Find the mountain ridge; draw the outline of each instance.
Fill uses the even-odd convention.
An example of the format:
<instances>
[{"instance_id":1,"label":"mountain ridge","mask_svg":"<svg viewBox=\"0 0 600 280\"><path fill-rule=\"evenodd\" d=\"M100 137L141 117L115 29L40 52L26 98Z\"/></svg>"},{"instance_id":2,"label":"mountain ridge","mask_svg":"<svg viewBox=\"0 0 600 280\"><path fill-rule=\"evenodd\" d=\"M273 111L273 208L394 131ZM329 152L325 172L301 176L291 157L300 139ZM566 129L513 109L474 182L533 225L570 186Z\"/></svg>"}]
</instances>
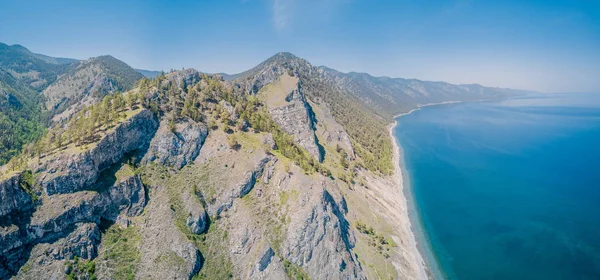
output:
<instances>
[{"instance_id":1,"label":"mountain ridge","mask_svg":"<svg viewBox=\"0 0 600 280\"><path fill-rule=\"evenodd\" d=\"M136 81L143 77L125 63L111 56L102 56L82 61L68 58L56 58L32 52L22 45L8 45L0 42L0 109L0 133L0 163L4 163L21 149L23 145L40 137L53 118L57 120L63 119L85 104L89 105L92 100L97 101L107 94L117 91L124 91L133 87ZM8 130L13 131L12 135L3 132Z\"/></svg>"},{"instance_id":2,"label":"mountain ridge","mask_svg":"<svg viewBox=\"0 0 600 280\"><path fill-rule=\"evenodd\" d=\"M65 112L63 118L48 123L48 131L29 143L0 170L0 242L8 245L0 249L0 278L30 279L42 275L83 279L157 278L194 279L360 279L382 278L423 279L427 276L410 227L408 208L394 162L394 147L388 131L394 109L387 103L408 100L407 108L421 101L448 99L448 93L402 91L406 85L380 81L372 76L344 74L314 66L304 59L282 51L235 77L204 73L191 69L161 73L151 79L111 56L103 56L73 63L47 87L38 92L19 79L14 83L34 92L50 107L47 113ZM463 90L460 99L483 95L491 100L508 96L502 92L488 96L486 91L471 93L467 88L448 86L441 89ZM409 89L418 88L419 82L414 82ZM8 72L6 81L15 78Z\"/></svg>"}]
</instances>

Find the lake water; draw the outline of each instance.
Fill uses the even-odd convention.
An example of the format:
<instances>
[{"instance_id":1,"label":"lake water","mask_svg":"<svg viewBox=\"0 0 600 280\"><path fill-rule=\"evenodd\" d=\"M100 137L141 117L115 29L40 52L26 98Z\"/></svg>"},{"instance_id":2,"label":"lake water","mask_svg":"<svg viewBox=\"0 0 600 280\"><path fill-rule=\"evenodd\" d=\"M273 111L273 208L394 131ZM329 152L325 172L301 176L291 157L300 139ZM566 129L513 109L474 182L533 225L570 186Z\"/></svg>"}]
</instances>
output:
<instances>
[{"instance_id":1,"label":"lake water","mask_svg":"<svg viewBox=\"0 0 600 280\"><path fill-rule=\"evenodd\" d=\"M416 210L420 218L424 234L441 269L448 279L478 280L485 279L600 279L600 95L585 94L539 96L528 96L495 103L464 103L426 107L399 118L394 133L404 152L404 161Z\"/></svg>"}]
</instances>

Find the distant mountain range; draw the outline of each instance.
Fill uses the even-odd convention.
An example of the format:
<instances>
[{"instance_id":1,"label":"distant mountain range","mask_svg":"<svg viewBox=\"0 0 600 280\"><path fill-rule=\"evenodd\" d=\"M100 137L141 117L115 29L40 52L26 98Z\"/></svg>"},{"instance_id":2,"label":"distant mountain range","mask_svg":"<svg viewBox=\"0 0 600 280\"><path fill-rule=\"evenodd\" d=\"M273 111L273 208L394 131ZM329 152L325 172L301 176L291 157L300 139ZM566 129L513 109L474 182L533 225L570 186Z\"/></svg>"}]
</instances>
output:
<instances>
[{"instance_id":1,"label":"distant mountain range","mask_svg":"<svg viewBox=\"0 0 600 280\"><path fill-rule=\"evenodd\" d=\"M142 70L144 69L134 69L138 72L144 76L144 77L149 78L154 78L162 73L162 71Z\"/></svg>"},{"instance_id":2,"label":"distant mountain range","mask_svg":"<svg viewBox=\"0 0 600 280\"><path fill-rule=\"evenodd\" d=\"M52 120L56 121L66 118L85 106L101 100L103 96L111 93L125 91L132 88L137 81L144 77L128 65L110 56L102 56L81 61L67 58L56 58L32 52L20 45L7 45L0 42L0 110L0 127L2 131L0 138L0 163L5 162L10 156L15 154L21 149L22 145L40 136L44 129ZM12 136L3 132L8 130L12 131Z\"/></svg>"},{"instance_id":3,"label":"distant mountain range","mask_svg":"<svg viewBox=\"0 0 600 280\"><path fill-rule=\"evenodd\" d=\"M421 105L451 101L472 101L496 99L500 99L515 95L521 95L531 91L528 91L491 87L474 84L455 85L444 82L435 82L410 79L383 77L375 77L368 74L355 72L345 73L323 66L315 67L305 60L297 57L290 53L279 53L252 69L238 74L230 75L219 73L227 80L242 80L275 64L284 65L302 65L304 70L309 72L313 77L346 94L351 98L359 100L359 103L384 118L390 120L392 116L408 111Z\"/></svg>"}]
</instances>

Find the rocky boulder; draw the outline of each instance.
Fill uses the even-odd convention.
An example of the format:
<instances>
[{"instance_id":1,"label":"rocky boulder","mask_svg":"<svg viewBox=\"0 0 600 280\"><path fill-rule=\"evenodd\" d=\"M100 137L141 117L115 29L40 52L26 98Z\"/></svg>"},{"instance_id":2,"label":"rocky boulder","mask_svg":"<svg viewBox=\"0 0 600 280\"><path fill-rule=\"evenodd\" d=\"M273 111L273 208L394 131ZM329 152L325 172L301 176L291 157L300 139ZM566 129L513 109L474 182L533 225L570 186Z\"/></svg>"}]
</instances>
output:
<instances>
[{"instance_id":1,"label":"rocky boulder","mask_svg":"<svg viewBox=\"0 0 600 280\"><path fill-rule=\"evenodd\" d=\"M181 198L183 202L184 210L189 213L189 214L186 220L186 224L191 232L194 234L199 234L203 233L207 230L209 223L209 218L207 213L196 195L189 191L185 191L181 193Z\"/></svg>"},{"instance_id":2,"label":"rocky boulder","mask_svg":"<svg viewBox=\"0 0 600 280\"><path fill-rule=\"evenodd\" d=\"M229 113L230 117L231 120L236 121L238 118L239 117L234 107L228 102L224 100L223 100L218 103L223 107L223 109Z\"/></svg>"}]
</instances>

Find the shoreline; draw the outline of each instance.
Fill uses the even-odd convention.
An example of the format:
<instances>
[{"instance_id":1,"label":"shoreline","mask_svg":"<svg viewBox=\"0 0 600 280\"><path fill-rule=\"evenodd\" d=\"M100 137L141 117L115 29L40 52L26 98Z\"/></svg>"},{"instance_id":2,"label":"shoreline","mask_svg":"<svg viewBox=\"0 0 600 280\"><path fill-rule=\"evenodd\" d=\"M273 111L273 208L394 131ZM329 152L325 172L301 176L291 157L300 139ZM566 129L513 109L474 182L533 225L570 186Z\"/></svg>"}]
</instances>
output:
<instances>
[{"instance_id":1,"label":"shoreline","mask_svg":"<svg viewBox=\"0 0 600 280\"><path fill-rule=\"evenodd\" d=\"M446 279L429 241L427 237L417 208L415 199L410 185L408 179L409 179L404 162L404 153L399 143L394 134L394 130L398 124L397 118L402 116L407 115L419 110L423 107L458 103L462 103L465 101L447 101L439 103L429 103L420 105L416 108L412 109L407 112L393 116L394 122L388 125L388 131L392 140L394 157L393 161L395 175L398 179L399 183L407 209L408 218L410 225L410 230L412 235L410 239L412 253L414 256L418 266L418 279Z\"/></svg>"}]
</instances>

